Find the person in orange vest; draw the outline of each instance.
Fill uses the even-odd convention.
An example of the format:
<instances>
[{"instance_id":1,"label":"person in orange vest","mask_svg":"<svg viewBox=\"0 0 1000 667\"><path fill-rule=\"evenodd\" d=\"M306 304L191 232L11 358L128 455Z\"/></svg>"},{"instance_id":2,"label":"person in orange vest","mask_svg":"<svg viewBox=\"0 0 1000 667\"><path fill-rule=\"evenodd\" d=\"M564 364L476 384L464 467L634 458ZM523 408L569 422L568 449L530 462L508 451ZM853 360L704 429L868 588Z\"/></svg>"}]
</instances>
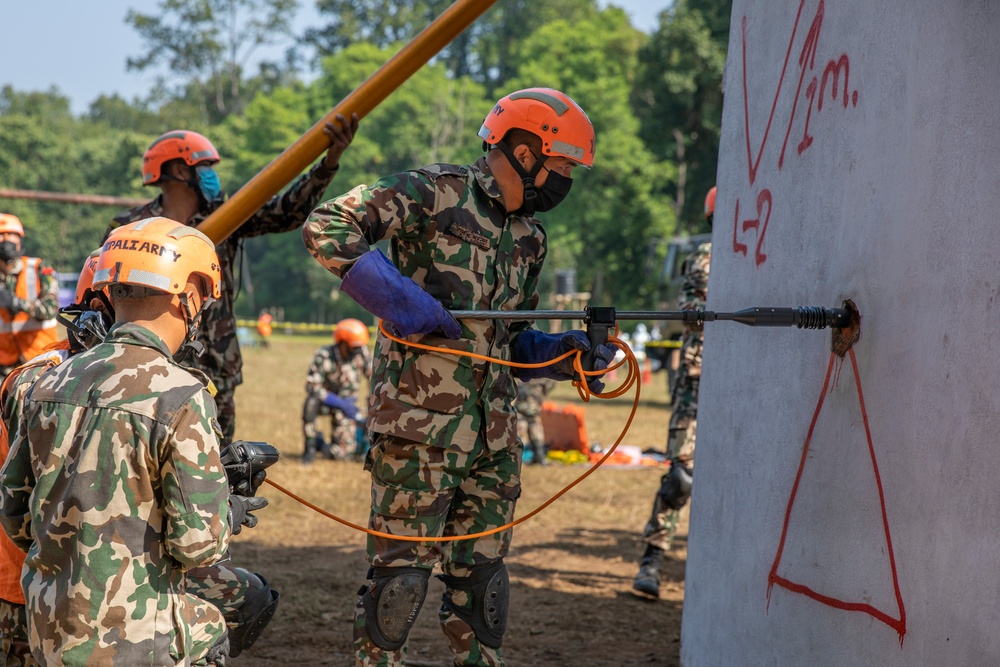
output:
<instances>
[{"instance_id":1,"label":"person in orange vest","mask_svg":"<svg viewBox=\"0 0 1000 667\"><path fill-rule=\"evenodd\" d=\"M256 323L257 330L260 337L260 343L262 347L267 348L269 347L269 338L272 333L272 316L265 311L262 311Z\"/></svg>"},{"instance_id":2,"label":"person in orange vest","mask_svg":"<svg viewBox=\"0 0 1000 667\"><path fill-rule=\"evenodd\" d=\"M21 221L12 214L0 213L0 377L5 377L13 369L39 354L45 348L58 340L56 315L58 308L58 281L54 269L41 259L21 255L24 233Z\"/></svg>"}]
</instances>

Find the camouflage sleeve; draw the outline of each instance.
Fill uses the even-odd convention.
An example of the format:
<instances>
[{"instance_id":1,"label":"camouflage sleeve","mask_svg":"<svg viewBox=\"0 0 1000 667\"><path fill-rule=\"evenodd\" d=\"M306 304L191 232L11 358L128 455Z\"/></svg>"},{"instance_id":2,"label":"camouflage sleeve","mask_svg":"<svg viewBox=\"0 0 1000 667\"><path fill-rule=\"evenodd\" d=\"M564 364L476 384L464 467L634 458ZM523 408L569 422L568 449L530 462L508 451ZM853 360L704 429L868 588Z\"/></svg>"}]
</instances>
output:
<instances>
[{"instance_id":1,"label":"camouflage sleeve","mask_svg":"<svg viewBox=\"0 0 1000 667\"><path fill-rule=\"evenodd\" d=\"M32 543L31 526L30 498L36 482L31 464L28 439L21 434L28 432L23 424L23 414L0 474L0 522L13 543L21 550L27 552ZM5 440L8 433L4 432Z\"/></svg>"},{"instance_id":2,"label":"camouflage sleeve","mask_svg":"<svg viewBox=\"0 0 1000 667\"><path fill-rule=\"evenodd\" d=\"M313 211L303 229L303 239L308 250L320 264L341 278L354 261L371 249L371 245L390 236L417 236L425 229L435 205L436 191L432 179L418 172L405 172L380 179L374 186L360 185L340 197L326 201Z\"/></svg>"},{"instance_id":3,"label":"camouflage sleeve","mask_svg":"<svg viewBox=\"0 0 1000 667\"><path fill-rule=\"evenodd\" d=\"M219 560L227 550L230 533L227 516L229 491L228 484L220 458L219 437L211 424L216 419L216 408L206 390L192 398L179 414L160 453L162 488L166 524L164 536L167 551L183 569L209 565Z\"/></svg>"},{"instance_id":4,"label":"camouflage sleeve","mask_svg":"<svg viewBox=\"0 0 1000 667\"><path fill-rule=\"evenodd\" d=\"M41 321L55 318L59 307L58 300L58 282L55 270L44 260L39 262L38 267L39 292L36 299L30 298L24 301L15 297L15 307L28 314L31 318Z\"/></svg>"},{"instance_id":5,"label":"camouflage sleeve","mask_svg":"<svg viewBox=\"0 0 1000 667\"><path fill-rule=\"evenodd\" d=\"M523 293L528 296L517 306L517 310L535 310L539 302L539 296L538 289L542 268L547 252L547 244L543 243L541 252L536 263L529 268L524 286ZM531 322L527 321L513 322L510 328L512 341L515 335L531 327Z\"/></svg>"},{"instance_id":6,"label":"camouflage sleeve","mask_svg":"<svg viewBox=\"0 0 1000 667\"><path fill-rule=\"evenodd\" d=\"M326 169L321 160L307 173L299 177L285 192L277 194L234 233L237 238L246 238L267 234L291 231L300 227L321 200L336 172Z\"/></svg>"},{"instance_id":7,"label":"camouflage sleeve","mask_svg":"<svg viewBox=\"0 0 1000 667\"><path fill-rule=\"evenodd\" d=\"M314 395L324 399L327 392L323 388L323 374L322 369L324 357L324 350L322 347L314 356L307 373L305 389L308 395Z\"/></svg>"}]
</instances>

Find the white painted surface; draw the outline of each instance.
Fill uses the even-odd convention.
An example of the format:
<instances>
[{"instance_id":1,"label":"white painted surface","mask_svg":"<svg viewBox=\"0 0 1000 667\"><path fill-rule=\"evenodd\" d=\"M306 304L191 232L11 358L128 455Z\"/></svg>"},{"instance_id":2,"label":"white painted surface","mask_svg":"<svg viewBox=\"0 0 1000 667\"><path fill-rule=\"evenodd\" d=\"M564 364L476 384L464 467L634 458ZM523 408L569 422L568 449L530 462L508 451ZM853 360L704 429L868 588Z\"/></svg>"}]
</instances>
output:
<instances>
[{"instance_id":1,"label":"white painted surface","mask_svg":"<svg viewBox=\"0 0 1000 667\"><path fill-rule=\"evenodd\" d=\"M863 314L862 337L855 349L905 612L905 635L864 611L845 611L775 585L768 598L768 581L806 437L830 358L830 332L754 329L724 322L707 327L681 653L685 667L781 665L1000 665L1000 302L1000 129L1000 3L987 0L833 1L804 0L796 28L797 2L735 1L727 67L709 309L733 310L752 305L836 305L850 297ZM833 599L870 605L899 620L879 500L851 363L847 359L821 410L793 506L778 575ZM847 108L825 86L822 110L808 84L844 54L850 62ZM761 247L766 259L756 262L757 229L742 230L765 189L774 203ZM821 5L814 69L798 62ZM744 15L750 154L760 165L751 183L744 109ZM807 116L813 143L798 153ZM747 244L747 256L733 250L735 242ZM772 104L776 111L761 150ZM778 88L786 53L790 53L784 79ZM790 125L783 163L778 160Z\"/></svg>"}]
</instances>

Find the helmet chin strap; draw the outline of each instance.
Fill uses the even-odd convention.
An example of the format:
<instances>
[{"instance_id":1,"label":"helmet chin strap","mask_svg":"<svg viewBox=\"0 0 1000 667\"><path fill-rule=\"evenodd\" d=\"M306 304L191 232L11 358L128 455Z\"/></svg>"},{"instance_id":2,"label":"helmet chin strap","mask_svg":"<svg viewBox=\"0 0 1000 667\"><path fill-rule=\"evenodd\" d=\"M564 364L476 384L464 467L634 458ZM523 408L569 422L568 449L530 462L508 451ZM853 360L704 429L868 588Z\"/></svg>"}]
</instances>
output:
<instances>
[{"instance_id":1,"label":"helmet chin strap","mask_svg":"<svg viewBox=\"0 0 1000 667\"><path fill-rule=\"evenodd\" d=\"M186 293L177 295L181 303L181 309L186 327L186 331L184 341L173 356L176 362L183 362L192 356L199 356L204 353L205 347L201 342L196 340L202 318L208 307L215 301L215 297L207 297L197 312L192 315L190 301Z\"/></svg>"},{"instance_id":2,"label":"helmet chin strap","mask_svg":"<svg viewBox=\"0 0 1000 667\"><path fill-rule=\"evenodd\" d=\"M535 179L548 157L543 154L537 158L530 172L525 169L514 155L512 151L505 143L501 142L496 145L506 157L508 161L520 177L523 187L523 198L522 207L515 211L531 217L535 211L535 203L538 193L535 184Z\"/></svg>"}]
</instances>

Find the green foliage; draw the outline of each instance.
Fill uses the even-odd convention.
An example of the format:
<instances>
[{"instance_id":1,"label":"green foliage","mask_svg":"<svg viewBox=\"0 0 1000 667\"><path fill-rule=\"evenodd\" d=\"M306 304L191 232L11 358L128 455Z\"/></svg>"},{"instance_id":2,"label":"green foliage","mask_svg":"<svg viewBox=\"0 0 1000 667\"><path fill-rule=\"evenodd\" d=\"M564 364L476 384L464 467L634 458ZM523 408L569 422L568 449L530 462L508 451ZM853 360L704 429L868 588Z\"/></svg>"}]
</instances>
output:
<instances>
[{"instance_id":1,"label":"green foliage","mask_svg":"<svg viewBox=\"0 0 1000 667\"><path fill-rule=\"evenodd\" d=\"M726 57L731 0L676 0L671 8L661 13L659 27L640 52L638 74L632 95L635 110L642 123L640 135L657 157L675 164L678 170L669 187L675 210L687 231L704 232L703 205L705 194L715 184L722 109L722 75Z\"/></svg>"},{"instance_id":2,"label":"green foliage","mask_svg":"<svg viewBox=\"0 0 1000 667\"><path fill-rule=\"evenodd\" d=\"M628 103L637 61L637 53L646 36L632 28L621 9L611 8L590 19L573 24L557 20L538 29L523 44L517 58L522 65L509 87L549 86L563 91L583 104L596 129L595 167L589 172L576 169L574 190L565 203L542 217L549 235L552 257L547 266L549 270L577 267L577 284L593 291L594 300L624 307L653 307L655 299L655 269L665 249L659 241L672 235L675 217L663 193L670 168L658 162L637 136L639 124Z\"/></svg>"},{"instance_id":3,"label":"green foliage","mask_svg":"<svg viewBox=\"0 0 1000 667\"><path fill-rule=\"evenodd\" d=\"M633 309L657 306L657 275L667 240L679 226L694 230L701 220L701 199L714 180L721 108L721 76L727 44L730 0L675 0L651 37L634 29L621 9L600 10L596 0L504 0L487 11L480 20L366 117L327 194L332 197L378 177L438 161L470 163L483 154L476 131L498 97L518 88L547 85L564 91L583 105L597 129L596 163L592 170L577 169L572 193L562 205L541 216L549 239L549 256L542 282L544 306L557 269L576 268L578 289L593 291L595 302ZM144 38L149 49L129 61L133 68L158 68L165 78L142 100L102 95L79 117L73 117L68 100L56 90L28 92L0 89L0 187L151 198L158 190L141 186L141 155L152 139L166 130L184 127L209 136L224 157L218 168L225 191L233 193L374 72L450 4L450 0L319 0L319 10L331 21L304 40L318 55L312 78L286 64L267 64L252 78L244 72L245 55L264 42L280 43L297 0L159 0L155 14L129 13L128 20ZM297 232L250 239L245 243L244 280L237 306L241 316L255 317L261 308L283 308L286 319L332 322L350 316L371 320L351 299L339 295L338 280L309 258ZM3 199L0 209L20 215L27 229L26 250L53 261L59 270L75 272L99 241L116 210L103 207Z\"/></svg>"}]
</instances>

